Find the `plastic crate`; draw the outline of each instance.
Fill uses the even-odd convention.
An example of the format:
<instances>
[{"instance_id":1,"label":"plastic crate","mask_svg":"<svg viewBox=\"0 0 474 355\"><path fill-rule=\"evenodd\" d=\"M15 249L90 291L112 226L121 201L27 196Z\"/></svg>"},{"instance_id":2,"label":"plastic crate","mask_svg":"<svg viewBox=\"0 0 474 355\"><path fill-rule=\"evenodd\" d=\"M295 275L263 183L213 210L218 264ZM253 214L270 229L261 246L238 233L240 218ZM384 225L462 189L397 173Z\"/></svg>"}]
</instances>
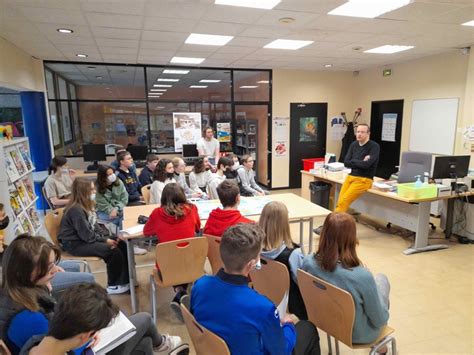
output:
<instances>
[{"instance_id":1,"label":"plastic crate","mask_svg":"<svg viewBox=\"0 0 474 355\"><path fill-rule=\"evenodd\" d=\"M416 188L414 183L406 183L402 184L397 184L397 192L398 196L409 199L418 199L433 198L437 197L438 190L435 184L431 184L423 185L420 187Z\"/></svg>"},{"instance_id":2,"label":"plastic crate","mask_svg":"<svg viewBox=\"0 0 474 355\"><path fill-rule=\"evenodd\" d=\"M302 159L303 163L303 170L308 171L309 171L314 168L315 163L324 163L324 158L309 158L305 159Z\"/></svg>"}]
</instances>

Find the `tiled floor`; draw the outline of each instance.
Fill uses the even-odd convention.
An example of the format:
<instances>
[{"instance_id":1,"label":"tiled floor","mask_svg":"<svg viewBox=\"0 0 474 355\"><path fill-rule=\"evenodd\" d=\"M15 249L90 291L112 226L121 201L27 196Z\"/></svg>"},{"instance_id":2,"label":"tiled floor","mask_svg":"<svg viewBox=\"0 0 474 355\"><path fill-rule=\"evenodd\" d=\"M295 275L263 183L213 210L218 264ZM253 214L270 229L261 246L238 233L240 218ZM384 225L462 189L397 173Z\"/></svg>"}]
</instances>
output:
<instances>
[{"instance_id":1,"label":"tiled floor","mask_svg":"<svg viewBox=\"0 0 474 355\"><path fill-rule=\"evenodd\" d=\"M396 329L394 334L397 340L399 354L474 354L474 316L473 307L474 275L474 246L449 243L449 249L407 256L401 253L413 242L413 238L400 236L401 231L396 228L391 230L400 234L385 233L383 228L377 231L372 225L381 227L385 224L359 217L358 234L360 242L358 253L362 260L373 273L386 273L391 283L391 305L389 325ZM172 296L171 289L158 290L158 326L160 331L179 335L189 342L186 328L175 319L168 306ZM139 281L140 285L137 290L140 303L140 311L150 311L148 278L152 268L139 266L153 263L153 252L147 255L137 257ZM112 297L126 313L130 312L129 295ZM104 263L98 263L92 267L97 272L96 276L99 283L105 284ZM446 243L439 229L430 235L433 243ZM326 335L320 331L322 353L327 353ZM363 350L353 351L341 345L341 353L369 353ZM291 231L297 236L298 230L294 224ZM319 225L322 221L317 219L314 225ZM318 236L314 236L316 245Z\"/></svg>"}]
</instances>

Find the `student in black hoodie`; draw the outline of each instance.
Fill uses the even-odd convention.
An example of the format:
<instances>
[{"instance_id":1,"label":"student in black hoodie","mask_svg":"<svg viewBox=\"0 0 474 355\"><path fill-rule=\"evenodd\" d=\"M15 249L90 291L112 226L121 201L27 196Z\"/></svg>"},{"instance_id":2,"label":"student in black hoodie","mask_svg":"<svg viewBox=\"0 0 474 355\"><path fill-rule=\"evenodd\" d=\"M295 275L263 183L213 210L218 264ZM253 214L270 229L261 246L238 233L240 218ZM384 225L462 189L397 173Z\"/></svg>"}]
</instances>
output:
<instances>
[{"instance_id":1,"label":"student in black hoodie","mask_svg":"<svg viewBox=\"0 0 474 355\"><path fill-rule=\"evenodd\" d=\"M142 170L139 176L139 181L142 187L153 183L153 174L156 167L159 161L159 159L158 155L154 154L148 154L146 157L146 164L144 168Z\"/></svg>"},{"instance_id":2,"label":"student in black hoodie","mask_svg":"<svg viewBox=\"0 0 474 355\"><path fill-rule=\"evenodd\" d=\"M119 167L117 170L117 175L122 181L127 191L129 196L128 201L128 206L135 205L139 205L143 203L143 199L141 195L141 185L135 171L131 168L133 165L133 159L130 153L126 151L118 153L117 159L119 163Z\"/></svg>"}]
</instances>

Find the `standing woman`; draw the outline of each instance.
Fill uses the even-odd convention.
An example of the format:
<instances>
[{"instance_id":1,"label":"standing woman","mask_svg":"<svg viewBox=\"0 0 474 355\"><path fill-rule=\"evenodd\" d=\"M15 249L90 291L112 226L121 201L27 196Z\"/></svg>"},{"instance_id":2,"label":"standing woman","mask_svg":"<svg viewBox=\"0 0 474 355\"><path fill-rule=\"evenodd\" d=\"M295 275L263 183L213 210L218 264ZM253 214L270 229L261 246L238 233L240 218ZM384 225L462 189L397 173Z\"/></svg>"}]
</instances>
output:
<instances>
[{"instance_id":1,"label":"standing woman","mask_svg":"<svg viewBox=\"0 0 474 355\"><path fill-rule=\"evenodd\" d=\"M220 145L218 140L214 136L214 132L212 127L207 126L203 131L202 138L199 139L197 143L197 149L200 156L205 156L209 158L209 163L214 170L215 165L218 161L220 156Z\"/></svg>"},{"instance_id":2,"label":"standing woman","mask_svg":"<svg viewBox=\"0 0 474 355\"><path fill-rule=\"evenodd\" d=\"M168 159L161 159L158 163L154 171L153 176L154 180L150 188L150 204L160 204L161 198L162 193L165 186L170 183L175 183L176 181L174 177L174 167L172 161Z\"/></svg>"},{"instance_id":3,"label":"standing woman","mask_svg":"<svg viewBox=\"0 0 474 355\"><path fill-rule=\"evenodd\" d=\"M74 178L75 172L73 169L69 169L67 165L67 159L61 155L53 158L51 163L48 169L49 175L44 184L44 188L46 197L53 206L53 208L63 207L68 204L71 192L72 184Z\"/></svg>"},{"instance_id":4,"label":"standing woman","mask_svg":"<svg viewBox=\"0 0 474 355\"><path fill-rule=\"evenodd\" d=\"M212 174L210 170L209 161L207 157L200 157L196 162L194 166L192 171L189 176L190 188L191 190L196 191L199 189L203 192L203 196L206 196L206 192L207 186L209 182L212 178Z\"/></svg>"},{"instance_id":5,"label":"standing woman","mask_svg":"<svg viewBox=\"0 0 474 355\"><path fill-rule=\"evenodd\" d=\"M65 209L61 222L58 237L63 249L74 256L96 256L101 258L107 263L108 286L106 291L110 294L126 293L129 289L129 280L126 245L123 241L112 239L103 234L97 222L97 216L95 212L95 197L96 193L94 183L85 178L77 178L74 182L72 188L71 200Z\"/></svg>"}]
</instances>

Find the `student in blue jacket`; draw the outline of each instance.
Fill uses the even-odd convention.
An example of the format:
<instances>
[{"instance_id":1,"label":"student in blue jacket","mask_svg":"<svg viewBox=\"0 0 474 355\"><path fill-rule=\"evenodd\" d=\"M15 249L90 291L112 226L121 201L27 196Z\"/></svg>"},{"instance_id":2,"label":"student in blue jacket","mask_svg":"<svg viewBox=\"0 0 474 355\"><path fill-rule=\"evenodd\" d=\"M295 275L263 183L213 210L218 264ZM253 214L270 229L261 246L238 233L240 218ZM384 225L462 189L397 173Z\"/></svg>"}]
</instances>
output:
<instances>
[{"instance_id":1,"label":"student in blue jacket","mask_svg":"<svg viewBox=\"0 0 474 355\"><path fill-rule=\"evenodd\" d=\"M128 205L138 205L143 204L143 199L141 195L141 185L139 181L138 177L136 173L136 169L133 169L133 159L129 152L123 151L117 154L117 158L119 165L118 169L116 169L116 173L118 177L123 183L127 191L128 195Z\"/></svg>"},{"instance_id":2,"label":"student in blue jacket","mask_svg":"<svg viewBox=\"0 0 474 355\"><path fill-rule=\"evenodd\" d=\"M316 328L308 321L297 321L296 317L289 314L281 319L275 305L267 298L248 287L250 271L259 265L261 245L264 232L257 224L238 224L231 227L223 234L220 245L220 252L224 267L214 276L203 276L194 284L191 295L191 311L199 323L222 338L227 344L232 355L265 354L308 354L315 355L320 354L319 339Z\"/></svg>"}]
</instances>

